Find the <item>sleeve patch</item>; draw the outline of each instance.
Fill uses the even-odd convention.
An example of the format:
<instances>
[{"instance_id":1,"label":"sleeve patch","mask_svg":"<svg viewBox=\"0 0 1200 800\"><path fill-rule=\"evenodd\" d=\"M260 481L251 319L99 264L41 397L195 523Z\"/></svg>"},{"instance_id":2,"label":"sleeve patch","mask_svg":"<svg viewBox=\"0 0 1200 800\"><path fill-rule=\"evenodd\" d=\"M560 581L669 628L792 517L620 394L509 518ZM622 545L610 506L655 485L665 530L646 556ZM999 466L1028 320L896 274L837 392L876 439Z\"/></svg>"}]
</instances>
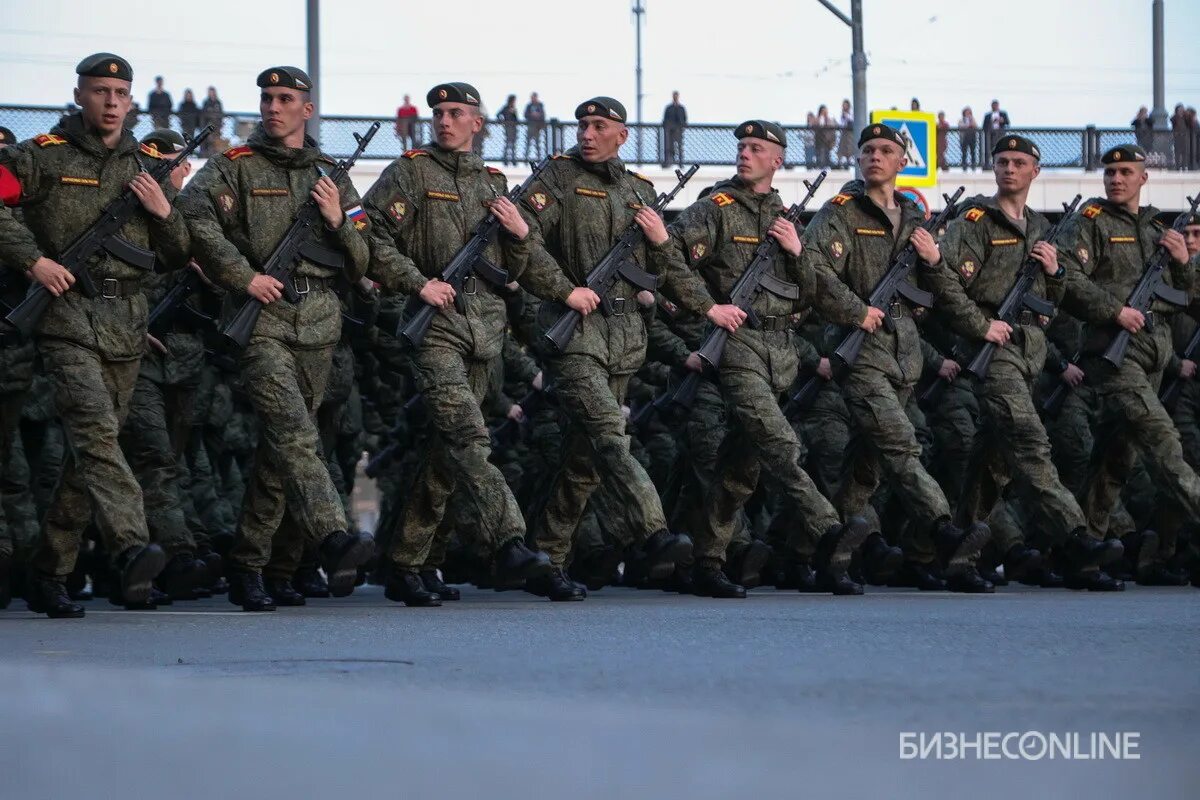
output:
<instances>
[{"instance_id":1,"label":"sleeve patch","mask_svg":"<svg viewBox=\"0 0 1200 800\"><path fill-rule=\"evenodd\" d=\"M698 241L691 246L689 251L691 261L694 263L704 258L708 252L708 245L703 241Z\"/></svg>"},{"instance_id":2,"label":"sleeve patch","mask_svg":"<svg viewBox=\"0 0 1200 800\"><path fill-rule=\"evenodd\" d=\"M968 281L973 277L977 270L977 266L973 260L967 259L960 264L958 271L963 278Z\"/></svg>"},{"instance_id":3,"label":"sleeve patch","mask_svg":"<svg viewBox=\"0 0 1200 800\"><path fill-rule=\"evenodd\" d=\"M1088 249L1085 247L1079 247L1076 252L1076 255L1081 264L1086 265L1089 261L1090 255Z\"/></svg>"},{"instance_id":4,"label":"sleeve patch","mask_svg":"<svg viewBox=\"0 0 1200 800\"><path fill-rule=\"evenodd\" d=\"M540 213L553 203L553 198L548 192L539 190L531 193L525 197L527 205L536 212Z\"/></svg>"},{"instance_id":5,"label":"sleeve patch","mask_svg":"<svg viewBox=\"0 0 1200 800\"><path fill-rule=\"evenodd\" d=\"M343 210L344 212L355 228L355 230L364 230L368 225L368 218L366 213L361 204L357 204L351 208Z\"/></svg>"},{"instance_id":6,"label":"sleeve patch","mask_svg":"<svg viewBox=\"0 0 1200 800\"><path fill-rule=\"evenodd\" d=\"M233 215L237 208L237 202L235 194L231 188L227 187L223 187L213 195L214 204L221 213L227 216Z\"/></svg>"},{"instance_id":7,"label":"sleeve patch","mask_svg":"<svg viewBox=\"0 0 1200 800\"><path fill-rule=\"evenodd\" d=\"M402 197L397 196L389 204L386 208L386 212L395 222L400 223L404 220L409 210L409 203Z\"/></svg>"},{"instance_id":8,"label":"sleeve patch","mask_svg":"<svg viewBox=\"0 0 1200 800\"><path fill-rule=\"evenodd\" d=\"M980 208L973 208L965 214L965 219L970 222L975 223L984 217L986 212Z\"/></svg>"},{"instance_id":9,"label":"sleeve patch","mask_svg":"<svg viewBox=\"0 0 1200 800\"><path fill-rule=\"evenodd\" d=\"M840 259L844 252L844 244L839 240L835 239L830 242L829 249L831 254L834 259Z\"/></svg>"}]
</instances>

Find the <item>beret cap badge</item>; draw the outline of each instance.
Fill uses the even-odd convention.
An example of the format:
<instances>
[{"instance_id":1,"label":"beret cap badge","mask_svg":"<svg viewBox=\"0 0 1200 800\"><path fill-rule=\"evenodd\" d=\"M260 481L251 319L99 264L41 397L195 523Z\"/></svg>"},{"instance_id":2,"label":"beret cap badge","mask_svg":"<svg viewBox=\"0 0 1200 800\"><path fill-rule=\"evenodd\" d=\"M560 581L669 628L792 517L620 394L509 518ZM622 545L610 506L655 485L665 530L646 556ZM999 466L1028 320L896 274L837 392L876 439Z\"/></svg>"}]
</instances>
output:
<instances>
[{"instance_id":1,"label":"beret cap badge","mask_svg":"<svg viewBox=\"0 0 1200 800\"><path fill-rule=\"evenodd\" d=\"M110 62L108 66L109 72L114 74L119 71L119 65L115 62Z\"/></svg>"},{"instance_id":2,"label":"beret cap badge","mask_svg":"<svg viewBox=\"0 0 1200 800\"><path fill-rule=\"evenodd\" d=\"M270 75L269 79L272 84L276 84L279 82L279 78L278 73L272 72Z\"/></svg>"}]
</instances>

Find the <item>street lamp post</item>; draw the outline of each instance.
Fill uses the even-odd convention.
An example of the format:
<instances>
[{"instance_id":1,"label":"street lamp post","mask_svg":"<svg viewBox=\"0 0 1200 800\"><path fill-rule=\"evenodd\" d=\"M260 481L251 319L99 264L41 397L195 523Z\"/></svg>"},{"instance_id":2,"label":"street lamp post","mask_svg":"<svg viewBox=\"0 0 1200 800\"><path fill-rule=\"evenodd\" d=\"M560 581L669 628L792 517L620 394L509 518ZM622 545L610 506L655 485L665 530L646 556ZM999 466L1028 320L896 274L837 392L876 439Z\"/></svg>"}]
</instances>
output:
<instances>
[{"instance_id":1,"label":"street lamp post","mask_svg":"<svg viewBox=\"0 0 1200 800\"><path fill-rule=\"evenodd\" d=\"M306 36L307 52L307 71L314 84L310 91L310 99L314 106L314 113L307 126L308 134L316 141L320 142L320 113L319 88L321 83L319 55L319 10L320 0L306 0L307 22Z\"/></svg>"},{"instance_id":2,"label":"street lamp post","mask_svg":"<svg viewBox=\"0 0 1200 800\"><path fill-rule=\"evenodd\" d=\"M645 7L642 0L636 0L632 12L635 16L636 42L636 60L635 71L636 93L635 101L637 130L636 131L636 158L639 165L643 164L643 130L642 126L643 94L642 71L642 22L645 12Z\"/></svg>"},{"instance_id":3,"label":"street lamp post","mask_svg":"<svg viewBox=\"0 0 1200 800\"><path fill-rule=\"evenodd\" d=\"M850 28L852 36L852 57L851 61L852 77L852 102L855 128L853 132L855 136L867 125L866 72L868 64L864 49L862 6L861 0L851 0L851 15L848 17L829 0L817 0L822 5Z\"/></svg>"}]
</instances>

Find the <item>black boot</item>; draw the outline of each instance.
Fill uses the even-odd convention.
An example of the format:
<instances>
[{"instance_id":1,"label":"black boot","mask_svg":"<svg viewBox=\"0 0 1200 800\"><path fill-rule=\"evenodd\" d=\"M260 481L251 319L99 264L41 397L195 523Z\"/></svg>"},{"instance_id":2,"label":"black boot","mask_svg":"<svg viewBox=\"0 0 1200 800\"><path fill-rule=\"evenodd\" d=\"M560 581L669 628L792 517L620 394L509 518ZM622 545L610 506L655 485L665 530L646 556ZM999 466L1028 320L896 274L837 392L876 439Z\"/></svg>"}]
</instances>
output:
<instances>
[{"instance_id":1,"label":"black boot","mask_svg":"<svg viewBox=\"0 0 1200 800\"><path fill-rule=\"evenodd\" d=\"M946 587L950 592L969 593L991 593L995 592L995 586L989 581L983 578L974 567L964 567L946 576Z\"/></svg>"},{"instance_id":2,"label":"black boot","mask_svg":"<svg viewBox=\"0 0 1200 800\"><path fill-rule=\"evenodd\" d=\"M429 591L425 586L417 572L397 568L393 567L387 584L385 588L385 597L394 602L401 602L410 607L441 607L441 598L437 593Z\"/></svg>"},{"instance_id":3,"label":"black boot","mask_svg":"<svg viewBox=\"0 0 1200 800\"><path fill-rule=\"evenodd\" d=\"M605 586L618 584L620 577L619 568L622 558L620 550L606 545L603 549L588 553L586 557L574 559L568 570L569 577L577 583L583 584L588 591L597 591Z\"/></svg>"},{"instance_id":4,"label":"black boot","mask_svg":"<svg viewBox=\"0 0 1200 800\"><path fill-rule=\"evenodd\" d=\"M1086 531L1080 530L1069 536L1063 547L1069 561L1076 571L1090 567L1104 567L1121 559L1124 554L1124 546L1119 539L1100 540L1087 535Z\"/></svg>"},{"instance_id":5,"label":"black boot","mask_svg":"<svg viewBox=\"0 0 1200 800\"><path fill-rule=\"evenodd\" d=\"M990 527L981 522L972 523L964 531L948 522L939 523L933 539L941 562L953 571L970 564L991 539Z\"/></svg>"},{"instance_id":6,"label":"black boot","mask_svg":"<svg viewBox=\"0 0 1200 800\"><path fill-rule=\"evenodd\" d=\"M753 540L747 545L741 548L728 559L724 568L725 573L732 583L742 586L747 589L754 588L762 584L762 572L772 554L772 548L763 541Z\"/></svg>"},{"instance_id":7,"label":"black boot","mask_svg":"<svg viewBox=\"0 0 1200 800\"><path fill-rule=\"evenodd\" d=\"M664 529L651 534L637 549L647 577L652 581L662 581L667 579L673 574L676 562L687 560L691 556L693 544L689 536L681 533L673 534Z\"/></svg>"},{"instance_id":8,"label":"black boot","mask_svg":"<svg viewBox=\"0 0 1200 800\"><path fill-rule=\"evenodd\" d=\"M166 557L164 552L157 544L129 547L115 560L115 567L119 577L119 590L124 606L137 605L151 602L151 593L153 581L163 569L166 563Z\"/></svg>"},{"instance_id":9,"label":"black boot","mask_svg":"<svg viewBox=\"0 0 1200 800\"><path fill-rule=\"evenodd\" d=\"M1011 581L1024 582L1028 576L1041 574L1044 561L1040 552L1021 543L1017 543L1010 547L1003 560L1004 566L1004 576L1006 580Z\"/></svg>"},{"instance_id":10,"label":"black boot","mask_svg":"<svg viewBox=\"0 0 1200 800\"><path fill-rule=\"evenodd\" d=\"M291 580L278 578L271 578L264 581L266 591L272 598L277 606L305 606L306 602L305 596L295 590Z\"/></svg>"},{"instance_id":11,"label":"black boot","mask_svg":"<svg viewBox=\"0 0 1200 800\"><path fill-rule=\"evenodd\" d=\"M796 562L791 567L787 583L794 589L800 593L823 593L828 590L822 587L816 572L808 562Z\"/></svg>"},{"instance_id":12,"label":"black boot","mask_svg":"<svg viewBox=\"0 0 1200 800\"><path fill-rule=\"evenodd\" d=\"M0 556L0 609L6 609L12 600L12 559L7 553Z\"/></svg>"},{"instance_id":13,"label":"black boot","mask_svg":"<svg viewBox=\"0 0 1200 800\"><path fill-rule=\"evenodd\" d=\"M889 545L881 535L876 533L868 536L864 543L861 551L864 576L869 584L880 586L887 585L900 569L904 563L903 552L899 547Z\"/></svg>"},{"instance_id":14,"label":"black boot","mask_svg":"<svg viewBox=\"0 0 1200 800\"><path fill-rule=\"evenodd\" d=\"M419 576L426 590L436 594L444 601L455 601L459 600L461 595L458 589L448 585L443 581L435 569L421 570Z\"/></svg>"},{"instance_id":15,"label":"black boot","mask_svg":"<svg viewBox=\"0 0 1200 800\"><path fill-rule=\"evenodd\" d=\"M947 588L946 581L941 578L937 572L936 564L930 563L922 563L911 561L905 561L893 580L888 583L888 587L914 588L924 591L941 591Z\"/></svg>"},{"instance_id":16,"label":"black boot","mask_svg":"<svg viewBox=\"0 0 1200 800\"><path fill-rule=\"evenodd\" d=\"M1099 569L1091 569L1089 570L1076 571L1065 576L1065 584L1067 588L1074 590L1081 590L1111 592L1125 591L1124 581L1114 578L1104 571Z\"/></svg>"},{"instance_id":17,"label":"black boot","mask_svg":"<svg viewBox=\"0 0 1200 800\"><path fill-rule=\"evenodd\" d=\"M865 519L858 517L852 517L844 524L829 529L818 543L814 561L818 579L818 583L822 590L832 592L836 595L863 595L863 586L849 578L848 571L853 554L863 543L871 532Z\"/></svg>"},{"instance_id":18,"label":"black boot","mask_svg":"<svg viewBox=\"0 0 1200 800\"><path fill-rule=\"evenodd\" d=\"M733 583L728 579L722 570L709 567L702 567L698 565L693 569L693 592L696 596L726 599L740 599L746 597L746 591L744 587Z\"/></svg>"},{"instance_id":19,"label":"black boot","mask_svg":"<svg viewBox=\"0 0 1200 800\"><path fill-rule=\"evenodd\" d=\"M342 531L335 531L324 538L319 547L319 557L327 578L330 594L334 597L343 597L351 594L358 578L358 568L370 559L374 551L374 541L371 536L360 531L349 533Z\"/></svg>"},{"instance_id":20,"label":"black boot","mask_svg":"<svg viewBox=\"0 0 1200 800\"><path fill-rule=\"evenodd\" d=\"M519 587L522 581L547 577L554 570L548 554L530 549L522 539L514 538L502 546L495 554L494 561L495 585L502 588Z\"/></svg>"},{"instance_id":21,"label":"black boot","mask_svg":"<svg viewBox=\"0 0 1200 800\"><path fill-rule=\"evenodd\" d=\"M1139 585L1148 586L1186 586L1188 582L1188 576L1182 573L1177 573L1162 564L1152 564L1138 570L1136 581Z\"/></svg>"},{"instance_id":22,"label":"black boot","mask_svg":"<svg viewBox=\"0 0 1200 800\"><path fill-rule=\"evenodd\" d=\"M585 588L571 580L562 568L553 567L548 575L531 579L526 582L526 591L537 596L544 597L556 602L583 601L586 597L587 593Z\"/></svg>"},{"instance_id":23,"label":"black boot","mask_svg":"<svg viewBox=\"0 0 1200 800\"><path fill-rule=\"evenodd\" d=\"M26 595L27 608L32 612L46 614L51 618L81 618L85 616L84 606L71 602L64 583L53 577L35 576L31 574L27 580Z\"/></svg>"},{"instance_id":24,"label":"black boot","mask_svg":"<svg viewBox=\"0 0 1200 800\"><path fill-rule=\"evenodd\" d=\"M247 612L272 612L276 610L276 606L272 597L267 594L261 574L256 572L248 572L234 571L228 576L229 586L228 598L231 603L242 607Z\"/></svg>"},{"instance_id":25,"label":"black boot","mask_svg":"<svg viewBox=\"0 0 1200 800\"><path fill-rule=\"evenodd\" d=\"M210 581L210 575L207 567L199 562L189 553L179 553L169 559L156 581L160 590L173 600L196 600L196 589Z\"/></svg>"},{"instance_id":26,"label":"black boot","mask_svg":"<svg viewBox=\"0 0 1200 800\"><path fill-rule=\"evenodd\" d=\"M293 588L307 598L326 598L330 596L329 587L317 568L310 566L301 566L293 578Z\"/></svg>"}]
</instances>

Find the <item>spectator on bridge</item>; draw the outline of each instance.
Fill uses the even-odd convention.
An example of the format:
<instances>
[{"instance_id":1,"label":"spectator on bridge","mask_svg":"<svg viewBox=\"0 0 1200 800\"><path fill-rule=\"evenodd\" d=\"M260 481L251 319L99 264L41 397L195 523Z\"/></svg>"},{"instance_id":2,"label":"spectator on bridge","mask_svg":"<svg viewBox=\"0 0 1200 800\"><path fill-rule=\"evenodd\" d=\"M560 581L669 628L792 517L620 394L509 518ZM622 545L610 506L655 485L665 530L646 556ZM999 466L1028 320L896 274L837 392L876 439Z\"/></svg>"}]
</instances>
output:
<instances>
[{"instance_id":1,"label":"spectator on bridge","mask_svg":"<svg viewBox=\"0 0 1200 800\"><path fill-rule=\"evenodd\" d=\"M856 150L854 123L854 118L849 99L843 99L839 123L841 131L837 152L837 166L848 168L853 166Z\"/></svg>"},{"instance_id":2,"label":"spectator on bridge","mask_svg":"<svg viewBox=\"0 0 1200 800\"><path fill-rule=\"evenodd\" d=\"M679 92L675 90L672 94L672 102L665 107L663 117L664 139L664 156L662 165L664 169L668 167L673 163L681 167L683 166L683 136L687 121L686 109L679 101Z\"/></svg>"},{"instance_id":3,"label":"spectator on bridge","mask_svg":"<svg viewBox=\"0 0 1200 800\"><path fill-rule=\"evenodd\" d=\"M1131 124L1135 134L1135 139L1138 146L1150 153L1153 149L1153 123L1149 116L1147 107L1141 106Z\"/></svg>"},{"instance_id":4,"label":"spectator on bridge","mask_svg":"<svg viewBox=\"0 0 1200 800\"><path fill-rule=\"evenodd\" d=\"M1186 117L1188 132L1188 169L1196 169L1200 164L1200 120L1198 120L1197 111L1195 107L1188 107L1186 113Z\"/></svg>"},{"instance_id":5,"label":"spectator on bridge","mask_svg":"<svg viewBox=\"0 0 1200 800\"><path fill-rule=\"evenodd\" d=\"M837 124L830 115L827 106L823 104L819 106L815 119L814 145L817 168L825 168L831 166L831 153L834 147L837 134Z\"/></svg>"},{"instance_id":6,"label":"spectator on bridge","mask_svg":"<svg viewBox=\"0 0 1200 800\"><path fill-rule=\"evenodd\" d=\"M201 146L201 155L207 157L217 152L222 152L229 142L223 137L224 119L223 106L215 88L211 85L207 90L207 96L201 108L200 124L202 128L211 125L214 129L214 134L207 138Z\"/></svg>"},{"instance_id":7,"label":"spectator on bridge","mask_svg":"<svg viewBox=\"0 0 1200 800\"><path fill-rule=\"evenodd\" d=\"M978 149L978 125L973 115L971 107L964 107L958 125L960 134L961 166L963 170L974 169L979 166Z\"/></svg>"},{"instance_id":8,"label":"spectator on bridge","mask_svg":"<svg viewBox=\"0 0 1200 800\"><path fill-rule=\"evenodd\" d=\"M411 102L410 95L403 95L403 101L397 110L395 126L395 134L401 145L401 149L405 151L414 148L418 145L416 127L418 114L418 110Z\"/></svg>"},{"instance_id":9,"label":"spectator on bridge","mask_svg":"<svg viewBox=\"0 0 1200 800\"><path fill-rule=\"evenodd\" d=\"M815 150L816 116L812 111L808 111L806 118L806 128L801 134L805 154L804 163L806 168L811 169L815 162Z\"/></svg>"},{"instance_id":10,"label":"spectator on bridge","mask_svg":"<svg viewBox=\"0 0 1200 800\"><path fill-rule=\"evenodd\" d=\"M920 105L919 98L913 97L910 103L910 107L911 111L921 111Z\"/></svg>"},{"instance_id":11,"label":"spectator on bridge","mask_svg":"<svg viewBox=\"0 0 1200 800\"><path fill-rule=\"evenodd\" d=\"M939 111L937 116L936 131L936 143L938 170L946 170L950 167L948 165L947 150L948 146L947 141L950 124L945 115L945 111Z\"/></svg>"},{"instance_id":12,"label":"spectator on bridge","mask_svg":"<svg viewBox=\"0 0 1200 800\"><path fill-rule=\"evenodd\" d=\"M185 90L183 98L176 112L180 125L180 130L188 141L193 138L199 126L200 110L195 101L193 92L190 88Z\"/></svg>"},{"instance_id":13,"label":"spectator on bridge","mask_svg":"<svg viewBox=\"0 0 1200 800\"><path fill-rule=\"evenodd\" d=\"M1174 168L1181 170L1186 169L1188 161L1188 128L1186 108L1182 103L1178 103L1174 108L1170 121L1173 136Z\"/></svg>"},{"instance_id":14,"label":"spectator on bridge","mask_svg":"<svg viewBox=\"0 0 1200 800\"><path fill-rule=\"evenodd\" d=\"M149 93L147 109L151 116L155 128L161 129L170 128L170 118L173 108L173 103L170 94L164 90L164 80L162 76L155 76L155 88Z\"/></svg>"},{"instance_id":15,"label":"spectator on bridge","mask_svg":"<svg viewBox=\"0 0 1200 800\"><path fill-rule=\"evenodd\" d=\"M497 113L497 120L503 123L505 143L502 153L502 163L516 165L517 161L515 157L518 120L518 112L516 106L516 94L509 94L505 106Z\"/></svg>"},{"instance_id":16,"label":"spectator on bridge","mask_svg":"<svg viewBox=\"0 0 1200 800\"><path fill-rule=\"evenodd\" d=\"M990 112L986 113L983 121L984 139L981 156L985 167L991 169L991 151L1001 132L1009 127L1010 121L1007 112L1001 110L998 100L993 99Z\"/></svg>"},{"instance_id":17,"label":"spectator on bridge","mask_svg":"<svg viewBox=\"0 0 1200 800\"><path fill-rule=\"evenodd\" d=\"M544 106L540 100L537 92L533 92L524 110L523 115L526 125L525 160L529 160L531 144L535 147L538 161L542 158L542 135L545 125L546 119Z\"/></svg>"}]
</instances>

